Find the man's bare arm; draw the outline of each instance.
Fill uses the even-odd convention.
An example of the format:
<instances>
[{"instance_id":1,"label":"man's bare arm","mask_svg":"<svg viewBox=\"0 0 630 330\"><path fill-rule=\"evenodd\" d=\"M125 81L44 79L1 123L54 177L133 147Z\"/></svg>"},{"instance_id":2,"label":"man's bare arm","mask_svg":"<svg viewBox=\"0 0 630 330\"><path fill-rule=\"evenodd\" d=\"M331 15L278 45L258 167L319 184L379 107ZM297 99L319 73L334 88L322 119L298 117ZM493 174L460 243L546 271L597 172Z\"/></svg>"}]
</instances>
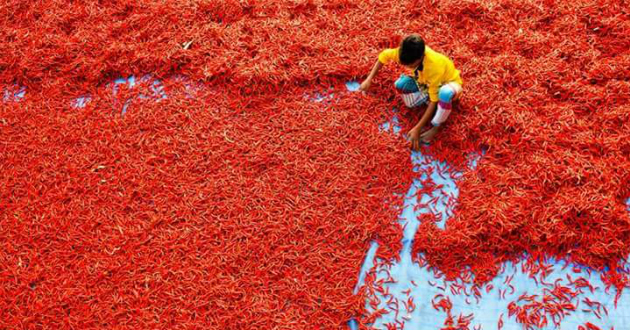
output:
<instances>
[{"instance_id":1,"label":"man's bare arm","mask_svg":"<svg viewBox=\"0 0 630 330\"><path fill-rule=\"evenodd\" d=\"M382 67L384 65L379 61L377 60L372 69L372 70L369 75L363 82L360 87L361 92L362 91L367 91L370 87L373 79L377 74Z\"/></svg>"}]
</instances>

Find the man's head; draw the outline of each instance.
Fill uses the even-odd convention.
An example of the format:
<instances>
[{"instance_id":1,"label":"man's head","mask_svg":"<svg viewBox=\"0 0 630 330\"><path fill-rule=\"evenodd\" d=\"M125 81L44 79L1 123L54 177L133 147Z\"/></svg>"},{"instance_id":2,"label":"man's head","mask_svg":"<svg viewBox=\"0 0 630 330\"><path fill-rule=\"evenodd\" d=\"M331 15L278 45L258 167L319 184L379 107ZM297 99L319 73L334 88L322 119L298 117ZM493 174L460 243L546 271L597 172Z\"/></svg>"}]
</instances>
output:
<instances>
[{"instance_id":1,"label":"man's head","mask_svg":"<svg viewBox=\"0 0 630 330\"><path fill-rule=\"evenodd\" d=\"M425 51L425 45L424 41L418 34L413 34L406 37L401 43L399 51L399 59L401 64L412 69L414 69L420 66L424 57Z\"/></svg>"}]
</instances>

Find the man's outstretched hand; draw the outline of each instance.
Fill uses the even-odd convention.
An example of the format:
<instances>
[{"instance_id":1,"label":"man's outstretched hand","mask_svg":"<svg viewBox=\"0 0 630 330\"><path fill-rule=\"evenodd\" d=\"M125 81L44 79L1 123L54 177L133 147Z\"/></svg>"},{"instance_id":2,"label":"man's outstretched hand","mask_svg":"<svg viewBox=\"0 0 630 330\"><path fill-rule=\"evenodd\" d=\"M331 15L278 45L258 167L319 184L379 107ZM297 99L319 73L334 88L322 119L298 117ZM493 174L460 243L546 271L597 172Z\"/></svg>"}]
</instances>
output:
<instances>
[{"instance_id":1,"label":"man's outstretched hand","mask_svg":"<svg viewBox=\"0 0 630 330\"><path fill-rule=\"evenodd\" d=\"M420 129L414 128L409 131L407 135L409 142L410 140L412 150L417 151L420 149L421 139L420 133L421 131Z\"/></svg>"},{"instance_id":2,"label":"man's outstretched hand","mask_svg":"<svg viewBox=\"0 0 630 330\"><path fill-rule=\"evenodd\" d=\"M371 84L371 80L367 79L366 80L362 82L359 88L359 90L364 92L368 90L370 88Z\"/></svg>"}]
</instances>

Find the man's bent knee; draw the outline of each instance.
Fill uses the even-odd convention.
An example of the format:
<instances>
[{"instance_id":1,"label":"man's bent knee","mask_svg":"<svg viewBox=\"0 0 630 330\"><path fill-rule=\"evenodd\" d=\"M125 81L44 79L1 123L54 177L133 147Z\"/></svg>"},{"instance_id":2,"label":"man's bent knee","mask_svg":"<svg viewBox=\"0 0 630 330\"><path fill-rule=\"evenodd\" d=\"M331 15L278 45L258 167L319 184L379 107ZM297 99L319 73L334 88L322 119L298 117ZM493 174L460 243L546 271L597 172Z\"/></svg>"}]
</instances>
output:
<instances>
[{"instance_id":1,"label":"man's bent knee","mask_svg":"<svg viewBox=\"0 0 630 330\"><path fill-rule=\"evenodd\" d=\"M411 93L419 91L416 81L411 77L404 75L402 75L395 83L395 85L396 89L402 93Z\"/></svg>"},{"instance_id":2,"label":"man's bent knee","mask_svg":"<svg viewBox=\"0 0 630 330\"><path fill-rule=\"evenodd\" d=\"M453 99L455 95L455 90L449 85L444 85L440 87L438 94L439 101L446 103L450 103Z\"/></svg>"}]
</instances>

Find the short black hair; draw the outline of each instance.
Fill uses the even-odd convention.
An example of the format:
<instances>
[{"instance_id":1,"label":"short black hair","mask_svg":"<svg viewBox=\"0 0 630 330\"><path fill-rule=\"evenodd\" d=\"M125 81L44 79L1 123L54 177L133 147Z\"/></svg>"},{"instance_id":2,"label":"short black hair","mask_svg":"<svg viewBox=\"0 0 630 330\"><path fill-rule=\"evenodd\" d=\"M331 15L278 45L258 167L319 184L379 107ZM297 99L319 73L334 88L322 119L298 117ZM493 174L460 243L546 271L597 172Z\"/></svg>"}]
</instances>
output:
<instances>
[{"instance_id":1,"label":"short black hair","mask_svg":"<svg viewBox=\"0 0 630 330\"><path fill-rule=\"evenodd\" d=\"M401 43L399 53L399 59L401 64L406 65L410 65L423 57L425 52L425 45L424 41L418 34L413 34L406 37Z\"/></svg>"}]
</instances>

